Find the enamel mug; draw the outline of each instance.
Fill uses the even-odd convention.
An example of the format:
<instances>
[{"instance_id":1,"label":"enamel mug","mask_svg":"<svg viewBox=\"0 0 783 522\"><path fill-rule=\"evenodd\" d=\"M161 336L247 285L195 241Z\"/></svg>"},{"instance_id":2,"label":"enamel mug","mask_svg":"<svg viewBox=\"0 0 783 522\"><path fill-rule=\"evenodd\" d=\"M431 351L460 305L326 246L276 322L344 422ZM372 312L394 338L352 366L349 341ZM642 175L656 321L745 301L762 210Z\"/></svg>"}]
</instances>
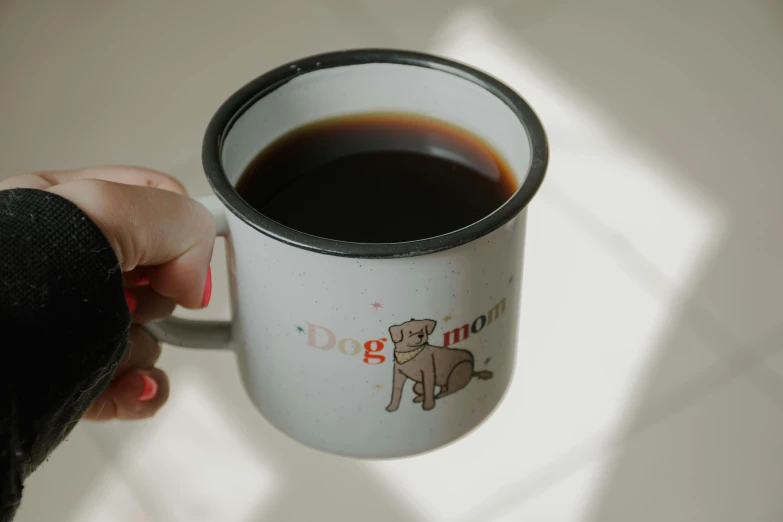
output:
<instances>
[{"instance_id":1,"label":"enamel mug","mask_svg":"<svg viewBox=\"0 0 783 522\"><path fill-rule=\"evenodd\" d=\"M511 380L517 344L526 208L543 180L548 159L547 141L541 123L524 100L501 82L470 67L424 54L387 50L356 50L319 55L281 66L253 80L229 98L210 121L203 144L203 168L216 195L203 201L214 214L220 235L227 237L232 313L231 322L201 322L171 318L146 326L159 339L173 345L233 350L247 393L262 415L282 432L311 448L357 458L393 458L425 452L455 441L482 423L500 402ZM233 188L249 161L277 138L305 124L332 117L379 112L421 115L463 128L491 145L512 171L519 188L507 202L481 221L438 237L393 244L348 243L303 234L272 221L244 202ZM365 220L374 213L399 210L393 201L369 201Z\"/></svg>"}]
</instances>

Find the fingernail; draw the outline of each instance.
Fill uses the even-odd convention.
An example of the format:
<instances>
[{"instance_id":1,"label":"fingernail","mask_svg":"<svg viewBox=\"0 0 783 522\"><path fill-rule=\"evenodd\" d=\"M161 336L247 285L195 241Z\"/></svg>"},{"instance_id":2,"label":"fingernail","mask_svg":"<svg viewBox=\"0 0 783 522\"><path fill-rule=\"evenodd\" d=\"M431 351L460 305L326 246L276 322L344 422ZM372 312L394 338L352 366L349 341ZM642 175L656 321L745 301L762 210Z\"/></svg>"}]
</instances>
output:
<instances>
[{"instance_id":1,"label":"fingernail","mask_svg":"<svg viewBox=\"0 0 783 522\"><path fill-rule=\"evenodd\" d=\"M133 313L136 307L136 299L134 295L128 290L126 288L125 292L125 296L128 308L131 314L132 313Z\"/></svg>"},{"instance_id":2,"label":"fingernail","mask_svg":"<svg viewBox=\"0 0 783 522\"><path fill-rule=\"evenodd\" d=\"M202 307L206 307L209 303L211 298L212 288L212 280L211 267L208 267L207 274L206 282L205 286L204 293L201 305Z\"/></svg>"},{"instance_id":3,"label":"fingernail","mask_svg":"<svg viewBox=\"0 0 783 522\"><path fill-rule=\"evenodd\" d=\"M158 383L153 379L147 375L141 373L139 374L144 384L144 386L141 394L139 395L138 400L143 402L151 400L157 395L158 389Z\"/></svg>"},{"instance_id":4,"label":"fingernail","mask_svg":"<svg viewBox=\"0 0 783 522\"><path fill-rule=\"evenodd\" d=\"M145 286L150 284L150 281L148 277L144 276L139 276L136 281L136 285L139 286Z\"/></svg>"}]
</instances>

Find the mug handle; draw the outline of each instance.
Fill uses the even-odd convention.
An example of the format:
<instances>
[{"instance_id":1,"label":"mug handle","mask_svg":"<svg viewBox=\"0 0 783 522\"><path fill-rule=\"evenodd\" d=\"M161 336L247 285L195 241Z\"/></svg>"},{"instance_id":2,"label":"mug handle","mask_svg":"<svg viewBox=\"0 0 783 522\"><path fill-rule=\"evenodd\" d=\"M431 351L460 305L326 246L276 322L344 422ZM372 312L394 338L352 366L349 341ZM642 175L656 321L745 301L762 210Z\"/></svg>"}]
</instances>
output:
<instances>
[{"instance_id":1,"label":"mug handle","mask_svg":"<svg viewBox=\"0 0 783 522\"><path fill-rule=\"evenodd\" d=\"M224 349L231 347L232 337L232 327L230 321L202 321L190 320L173 317L169 317L160 321L143 324L144 328L158 341L181 347L216 349ZM217 235L221 237L228 237L229 233L224 207L217 197L213 195L196 199L209 209L215 219Z\"/></svg>"}]
</instances>

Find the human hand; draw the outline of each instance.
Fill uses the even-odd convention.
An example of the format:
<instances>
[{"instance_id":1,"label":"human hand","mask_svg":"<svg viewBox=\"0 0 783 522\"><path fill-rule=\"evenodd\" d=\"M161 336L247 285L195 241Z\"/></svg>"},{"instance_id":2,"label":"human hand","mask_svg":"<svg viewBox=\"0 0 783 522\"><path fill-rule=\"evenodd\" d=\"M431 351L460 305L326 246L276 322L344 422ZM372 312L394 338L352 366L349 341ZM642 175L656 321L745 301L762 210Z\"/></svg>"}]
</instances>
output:
<instances>
[{"instance_id":1,"label":"human hand","mask_svg":"<svg viewBox=\"0 0 783 522\"><path fill-rule=\"evenodd\" d=\"M46 172L18 176L0 182L0 190L16 188L33 188L51 192L71 201L96 223L110 243L123 271L128 305L132 315L132 324L126 350L109 386L94 402L83 417L92 420L147 418L155 414L168 398L169 384L166 374L154 366L160 355L160 345L139 325L169 316L177 304L189 308L201 308L207 305L211 292L211 274L209 268L215 237L215 223L209 211L199 203L187 197L184 187L177 181L161 173L140 168L120 167L106 167L74 171Z\"/></svg>"}]
</instances>

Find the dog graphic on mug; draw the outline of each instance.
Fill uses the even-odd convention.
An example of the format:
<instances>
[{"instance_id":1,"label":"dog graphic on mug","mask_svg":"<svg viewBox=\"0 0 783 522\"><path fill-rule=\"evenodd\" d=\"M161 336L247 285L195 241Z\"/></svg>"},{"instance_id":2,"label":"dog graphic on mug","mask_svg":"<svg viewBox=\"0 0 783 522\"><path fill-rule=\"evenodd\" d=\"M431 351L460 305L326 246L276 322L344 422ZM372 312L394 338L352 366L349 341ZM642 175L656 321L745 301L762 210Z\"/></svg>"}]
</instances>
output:
<instances>
[{"instance_id":1,"label":"dog graphic on mug","mask_svg":"<svg viewBox=\"0 0 783 522\"><path fill-rule=\"evenodd\" d=\"M435 330L436 321L428 319L422 320L412 320L389 328L394 347L394 360L393 381L391 402L386 409L391 413L398 409L402 396L403 388L408 378L416 382L412 388L415 394L414 403L421 403L424 410L433 410L437 401L462 389L474 378L485 380L492 378L493 374L489 371L475 371L473 354L467 350L433 346L428 343L429 336ZM435 386L439 387L436 395Z\"/></svg>"}]
</instances>

